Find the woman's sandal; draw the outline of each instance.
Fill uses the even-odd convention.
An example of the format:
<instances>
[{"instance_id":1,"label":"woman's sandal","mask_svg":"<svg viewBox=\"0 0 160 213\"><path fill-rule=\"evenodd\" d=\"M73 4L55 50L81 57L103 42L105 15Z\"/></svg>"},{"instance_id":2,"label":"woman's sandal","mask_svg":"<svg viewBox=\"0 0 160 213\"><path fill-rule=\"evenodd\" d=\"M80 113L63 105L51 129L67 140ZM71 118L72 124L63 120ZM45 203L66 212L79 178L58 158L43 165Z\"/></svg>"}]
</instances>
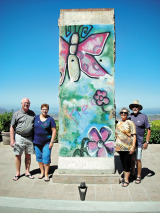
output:
<instances>
[{"instance_id":1,"label":"woman's sandal","mask_svg":"<svg viewBox=\"0 0 160 213\"><path fill-rule=\"evenodd\" d=\"M20 174L19 176L15 176L14 175L13 180L16 181L20 178Z\"/></svg>"},{"instance_id":2,"label":"woman's sandal","mask_svg":"<svg viewBox=\"0 0 160 213\"><path fill-rule=\"evenodd\" d=\"M44 181L47 182L51 181L50 180L50 178L49 177L45 177Z\"/></svg>"},{"instance_id":3,"label":"woman's sandal","mask_svg":"<svg viewBox=\"0 0 160 213\"><path fill-rule=\"evenodd\" d=\"M122 182L122 186L121 184L122 187L127 187L129 184L129 182L124 182L126 181Z\"/></svg>"},{"instance_id":4,"label":"woman's sandal","mask_svg":"<svg viewBox=\"0 0 160 213\"><path fill-rule=\"evenodd\" d=\"M44 175L40 175L39 177L38 175L38 179L43 179L44 177Z\"/></svg>"},{"instance_id":5,"label":"woman's sandal","mask_svg":"<svg viewBox=\"0 0 160 213\"><path fill-rule=\"evenodd\" d=\"M119 184L120 184L124 182L124 178L120 179L119 180Z\"/></svg>"},{"instance_id":6,"label":"woman's sandal","mask_svg":"<svg viewBox=\"0 0 160 213\"><path fill-rule=\"evenodd\" d=\"M141 182L141 177L137 177L135 181L136 184L140 184Z\"/></svg>"}]
</instances>

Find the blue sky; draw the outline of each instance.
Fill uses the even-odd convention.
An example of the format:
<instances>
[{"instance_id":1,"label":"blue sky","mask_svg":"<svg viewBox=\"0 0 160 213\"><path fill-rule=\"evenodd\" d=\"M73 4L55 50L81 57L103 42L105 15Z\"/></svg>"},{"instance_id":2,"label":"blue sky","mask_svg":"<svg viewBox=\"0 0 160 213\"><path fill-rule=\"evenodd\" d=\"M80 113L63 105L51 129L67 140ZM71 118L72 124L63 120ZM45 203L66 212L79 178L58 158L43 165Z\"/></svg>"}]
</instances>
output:
<instances>
[{"instance_id":1,"label":"blue sky","mask_svg":"<svg viewBox=\"0 0 160 213\"><path fill-rule=\"evenodd\" d=\"M115 12L116 42L115 82L115 99L117 108L124 106L128 106L133 100L138 99L145 108L160 108L160 27L159 23L160 17L160 0L82 0L78 1L54 0L0 0L0 107L11 108L20 107L20 102L23 97L29 97L31 101L31 107L38 107L45 102L49 103L52 110L57 110L59 101L58 98L59 72L59 35L58 20L61 9L105 8L114 8Z\"/></svg>"}]
</instances>

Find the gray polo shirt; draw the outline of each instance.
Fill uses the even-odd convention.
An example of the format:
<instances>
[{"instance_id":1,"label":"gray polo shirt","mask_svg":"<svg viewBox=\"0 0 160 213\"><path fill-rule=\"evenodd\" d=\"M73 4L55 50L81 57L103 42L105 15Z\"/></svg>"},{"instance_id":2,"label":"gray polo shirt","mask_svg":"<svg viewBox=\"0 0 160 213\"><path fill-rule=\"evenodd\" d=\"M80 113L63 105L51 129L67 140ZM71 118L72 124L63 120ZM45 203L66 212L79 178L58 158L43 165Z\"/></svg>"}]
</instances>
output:
<instances>
[{"instance_id":1,"label":"gray polo shirt","mask_svg":"<svg viewBox=\"0 0 160 213\"><path fill-rule=\"evenodd\" d=\"M24 137L28 137L33 135L34 122L35 114L33 111L29 110L27 111L29 112L25 112L21 109L19 110L13 114L11 122L11 126L14 128L15 132L16 133Z\"/></svg>"}]
</instances>

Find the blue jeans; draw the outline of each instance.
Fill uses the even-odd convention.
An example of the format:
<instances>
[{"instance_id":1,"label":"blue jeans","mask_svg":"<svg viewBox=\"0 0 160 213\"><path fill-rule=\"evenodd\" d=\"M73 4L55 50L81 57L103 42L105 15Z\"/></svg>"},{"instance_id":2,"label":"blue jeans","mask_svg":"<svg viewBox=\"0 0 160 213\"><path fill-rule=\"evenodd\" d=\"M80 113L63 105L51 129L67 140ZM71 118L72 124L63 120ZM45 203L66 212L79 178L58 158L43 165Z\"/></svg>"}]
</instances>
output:
<instances>
[{"instance_id":1,"label":"blue jeans","mask_svg":"<svg viewBox=\"0 0 160 213\"><path fill-rule=\"evenodd\" d=\"M49 149L49 143L48 143L44 145L34 144L36 157L37 162L42 162L44 164L50 164L51 162L51 149Z\"/></svg>"}]
</instances>

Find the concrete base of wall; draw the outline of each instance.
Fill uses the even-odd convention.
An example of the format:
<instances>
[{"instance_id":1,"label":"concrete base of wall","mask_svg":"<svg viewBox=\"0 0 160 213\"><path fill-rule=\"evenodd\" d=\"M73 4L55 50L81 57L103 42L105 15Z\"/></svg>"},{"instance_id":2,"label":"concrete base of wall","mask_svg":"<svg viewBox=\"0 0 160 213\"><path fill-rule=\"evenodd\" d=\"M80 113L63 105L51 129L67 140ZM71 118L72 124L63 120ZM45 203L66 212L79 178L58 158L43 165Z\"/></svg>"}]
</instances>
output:
<instances>
[{"instance_id":1,"label":"concrete base of wall","mask_svg":"<svg viewBox=\"0 0 160 213\"><path fill-rule=\"evenodd\" d=\"M115 184L119 183L119 181L120 175L118 173L116 174L101 175L81 174L61 174L60 175L59 170L56 170L54 174L53 173L52 182L55 183L72 184L80 184L81 182L85 182L87 184Z\"/></svg>"},{"instance_id":2,"label":"concrete base of wall","mask_svg":"<svg viewBox=\"0 0 160 213\"><path fill-rule=\"evenodd\" d=\"M110 158L97 158L89 157L91 158L85 157L84 158L78 157L59 157L58 168L58 173L61 174L92 174L96 175L103 174L111 174L115 173L115 170L114 157Z\"/></svg>"}]
</instances>

